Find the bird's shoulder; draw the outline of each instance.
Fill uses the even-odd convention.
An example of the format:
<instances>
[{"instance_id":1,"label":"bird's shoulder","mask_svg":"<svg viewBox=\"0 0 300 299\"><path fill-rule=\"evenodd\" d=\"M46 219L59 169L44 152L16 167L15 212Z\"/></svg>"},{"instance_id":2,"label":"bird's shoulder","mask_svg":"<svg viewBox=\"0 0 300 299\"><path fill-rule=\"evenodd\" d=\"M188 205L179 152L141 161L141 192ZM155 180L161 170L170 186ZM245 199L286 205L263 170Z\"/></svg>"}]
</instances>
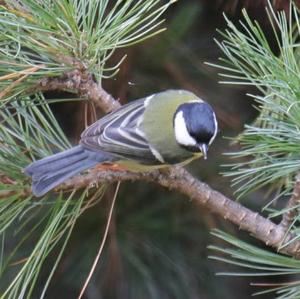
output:
<instances>
[{"instance_id":1,"label":"bird's shoulder","mask_svg":"<svg viewBox=\"0 0 300 299\"><path fill-rule=\"evenodd\" d=\"M89 136L94 136L102 134L105 127L113 127L115 128L121 125L125 127L131 128L135 126L139 127L144 118L155 116L166 113L172 115L178 106L183 103L192 100L196 98L194 94L188 91L172 89L161 92L127 103L116 110L106 115L91 125L82 132L81 137L82 138Z\"/></svg>"},{"instance_id":2,"label":"bird's shoulder","mask_svg":"<svg viewBox=\"0 0 300 299\"><path fill-rule=\"evenodd\" d=\"M105 128L116 128L122 126L127 126L131 127L136 123L137 123L144 111L144 99L140 99L135 101L128 103L122 106L116 110L106 115L95 122L84 130L81 135L81 139L88 137L97 136L102 134Z\"/></svg>"},{"instance_id":3,"label":"bird's shoulder","mask_svg":"<svg viewBox=\"0 0 300 299\"><path fill-rule=\"evenodd\" d=\"M156 150L165 162L169 164L178 163L190 158L194 154L179 146L176 140L174 132L173 121L174 116L177 109L180 105L192 101L200 101L193 93L183 90L168 90L157 94L147 101L151 102L146 107L143 117L142 127L141 128L152 148Z\"/></svg>"},{"instance_id":4,"label":"bird's shoulder","mask_svg":"<svg viewBox=\"0 0 300 299\"><path fill-rule=\"evenodd\" d=\"M111 153L118 156L121 160L124 159L136 160L143 164L156 164L159 162L153 154L149 145L148 141L145 137L143 132L139 128L142 121L144 112L146 107L144 98L127 104L102 118L93 124L84 131L81 136L80 144L85 147L96 151L99 150Z\"/></svg>"}]
</instances>

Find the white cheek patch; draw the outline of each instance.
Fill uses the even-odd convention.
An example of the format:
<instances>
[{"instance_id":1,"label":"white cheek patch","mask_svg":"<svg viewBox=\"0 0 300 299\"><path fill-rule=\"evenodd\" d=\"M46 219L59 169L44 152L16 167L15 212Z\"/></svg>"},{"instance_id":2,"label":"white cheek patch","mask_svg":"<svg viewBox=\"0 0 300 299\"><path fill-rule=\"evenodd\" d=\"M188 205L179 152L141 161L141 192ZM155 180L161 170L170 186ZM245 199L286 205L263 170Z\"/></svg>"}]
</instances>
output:
<instances>
[{"instance_id":1,"label":"white cheek patch","mask_svg":"<svg viewBox=\"0 0 300 299\"><path fill-rule=\"evenodd\" d=\"M213 114L214 120L215 129L214 134L210 140L209 145L211 145L215 138L217 134L218 130L218 125L215 113Z\"/></svg>"},{"instance_id":2,"label":"white cheek patch","mask_svg":"<svg viewBox=\"0 0 300 299\"><path fill-rule=\"evenodd\" d=\"M174 120L174 128L175 136L177 143L178 143L185 146L196 146L196 141L188 132L185 121L183 116L183 112L181 111L177 113Z\"/></svg>"}]
</instances>

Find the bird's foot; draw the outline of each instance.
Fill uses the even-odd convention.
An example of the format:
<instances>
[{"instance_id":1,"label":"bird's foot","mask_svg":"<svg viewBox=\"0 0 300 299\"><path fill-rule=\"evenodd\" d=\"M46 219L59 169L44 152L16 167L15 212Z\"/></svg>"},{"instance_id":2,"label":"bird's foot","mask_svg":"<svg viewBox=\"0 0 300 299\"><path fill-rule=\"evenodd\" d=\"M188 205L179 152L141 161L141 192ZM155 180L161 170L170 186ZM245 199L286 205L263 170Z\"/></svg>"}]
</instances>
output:
<instances>
[{"instance_id":1,"label":"bird's foot","mask_svg":"<svg viewBox=\"0 0 300 299\"><path fill-rule=\"evenodd\" d=\"M104 164L97 165L96 168L101 171L107 170L114 171L122 171L126 170L126 169L117 164L107 163L102 163Z\"/></svg>"}]
</instances>

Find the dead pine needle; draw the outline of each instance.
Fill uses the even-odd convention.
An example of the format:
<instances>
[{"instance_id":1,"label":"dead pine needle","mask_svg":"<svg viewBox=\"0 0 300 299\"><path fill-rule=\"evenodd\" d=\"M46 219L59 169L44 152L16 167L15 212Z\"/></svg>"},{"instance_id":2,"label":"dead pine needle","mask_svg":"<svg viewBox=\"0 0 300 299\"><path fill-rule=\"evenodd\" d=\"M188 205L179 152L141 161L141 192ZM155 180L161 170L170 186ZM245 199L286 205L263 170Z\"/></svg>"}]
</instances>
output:
<instances>
[{"instance_id":1,"label":"dead pine needle","mask_svg":"<svg viewBox=\"0 0 300 299\"><path fill-rule=\"evenodd\" d=\"M95 270L103 250L107 237L112 216L113 210L120 185L120 183L122 182L118 181L117 185L113 198L109 212L109 213L105 229L103 237L101 241L99 249L89 273L87 279L86 279L84 284L78 297L78 299L81 299L86 289Z\"/></svg>"}]
</instances>

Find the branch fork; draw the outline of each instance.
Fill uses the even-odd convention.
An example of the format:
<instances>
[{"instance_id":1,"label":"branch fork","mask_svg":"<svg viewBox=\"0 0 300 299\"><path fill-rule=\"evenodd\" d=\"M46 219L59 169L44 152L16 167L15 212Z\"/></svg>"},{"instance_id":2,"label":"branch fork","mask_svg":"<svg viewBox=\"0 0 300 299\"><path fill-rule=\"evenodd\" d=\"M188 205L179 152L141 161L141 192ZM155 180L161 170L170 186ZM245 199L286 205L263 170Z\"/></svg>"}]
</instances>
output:
<instances>
[{"instance_id":1,"label":"branch fork","mask_svg":"<svg viewBox=\"0 0 300 299\"><path fill-rule=\"evenodd\" d=\"M41 81L30 91L47 91L60 90L69 91L77 93L80 97L85 97L93 102L95 105L106 113L108 113L115 110L121 106L119 101L115 100L112 96L103 89L101 85L94 80L94 77L85 70L80 68L66 73L59 77L50 77L39 80Z\"/></svg>"}]
</instances>

